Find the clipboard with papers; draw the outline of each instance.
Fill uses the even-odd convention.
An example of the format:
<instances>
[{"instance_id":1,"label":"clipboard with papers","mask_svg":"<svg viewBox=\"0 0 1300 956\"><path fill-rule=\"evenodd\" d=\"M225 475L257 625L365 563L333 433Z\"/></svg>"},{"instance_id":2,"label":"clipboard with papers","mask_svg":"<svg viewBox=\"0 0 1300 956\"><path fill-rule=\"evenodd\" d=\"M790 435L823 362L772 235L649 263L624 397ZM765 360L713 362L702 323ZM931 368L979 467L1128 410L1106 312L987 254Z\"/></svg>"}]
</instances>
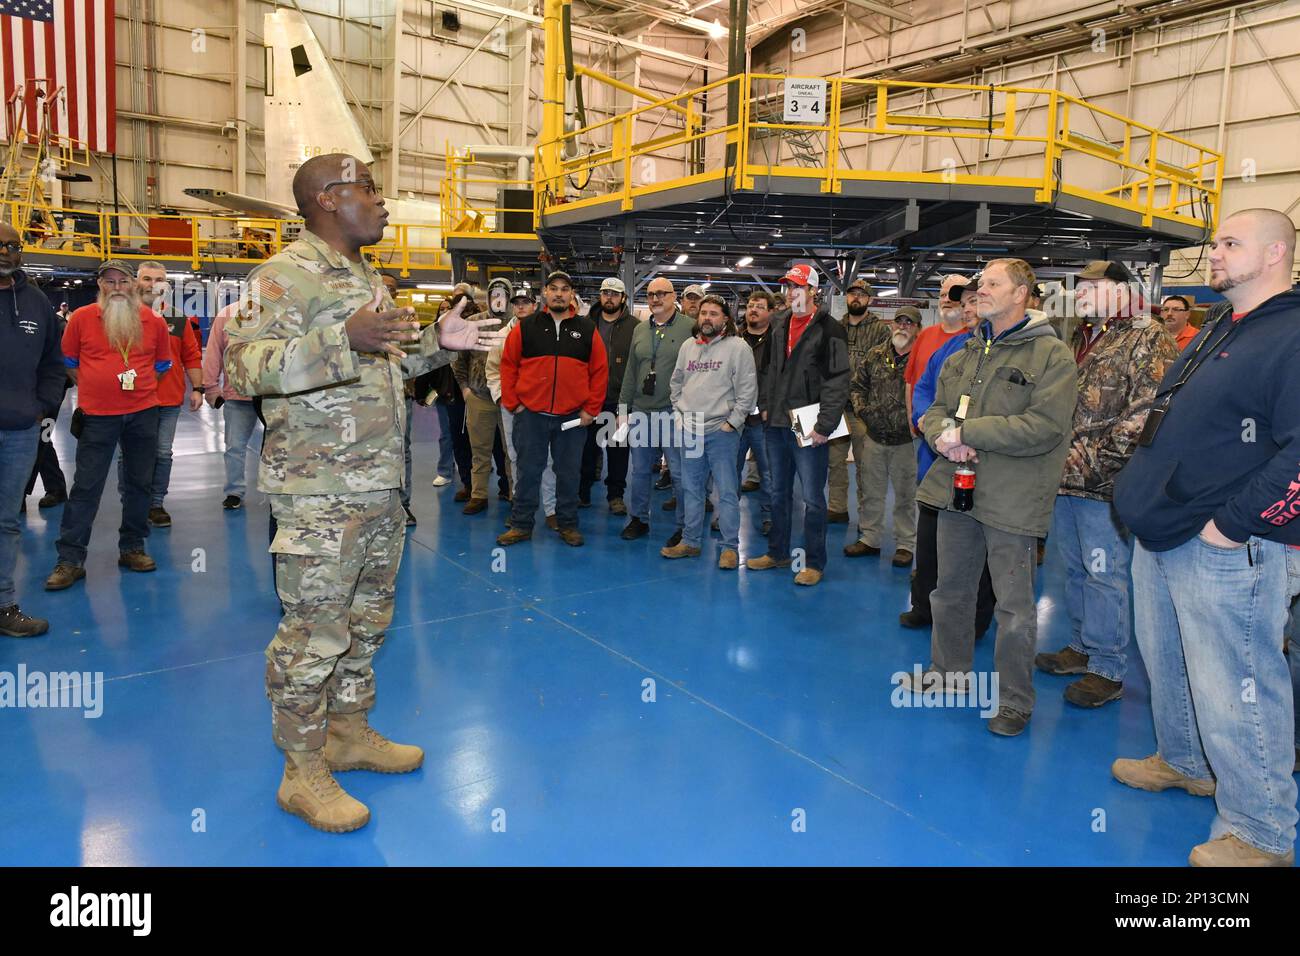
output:
<instances>
[{"instance_id":1,"label":"clipboard with papers","mask_svg":"<svg viewBox=\"0 0 1300 956\"><path fill-rule=\"evenodd\" d=\"M820 402L805 406L791 409L791 430L795 433L796 439L800 447L808 447L812 445L811 436L820 414ZM842 414L837 426L827 440L835 439L849 435L849 429Z\"/></svg>"}]
</instances>

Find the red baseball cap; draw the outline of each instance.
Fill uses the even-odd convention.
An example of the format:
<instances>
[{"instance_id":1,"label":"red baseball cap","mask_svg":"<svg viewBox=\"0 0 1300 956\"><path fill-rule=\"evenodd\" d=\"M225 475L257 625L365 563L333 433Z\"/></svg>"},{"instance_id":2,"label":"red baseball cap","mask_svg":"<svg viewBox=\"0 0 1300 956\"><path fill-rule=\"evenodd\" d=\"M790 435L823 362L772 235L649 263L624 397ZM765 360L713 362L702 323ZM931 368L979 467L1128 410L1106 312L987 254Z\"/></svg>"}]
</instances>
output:
<instances>
[{"instance_id":1,"label":"red baseball cap","mask_svg":"<svg viewBox=\"0 0 1300 956\"><path fill-rule=\"evenodd\" d=\"M814 289L819 287L819 277L817 271L812 266L805 264L796 264L786 273L782 281Z\"/></svg>"}]
</instances>

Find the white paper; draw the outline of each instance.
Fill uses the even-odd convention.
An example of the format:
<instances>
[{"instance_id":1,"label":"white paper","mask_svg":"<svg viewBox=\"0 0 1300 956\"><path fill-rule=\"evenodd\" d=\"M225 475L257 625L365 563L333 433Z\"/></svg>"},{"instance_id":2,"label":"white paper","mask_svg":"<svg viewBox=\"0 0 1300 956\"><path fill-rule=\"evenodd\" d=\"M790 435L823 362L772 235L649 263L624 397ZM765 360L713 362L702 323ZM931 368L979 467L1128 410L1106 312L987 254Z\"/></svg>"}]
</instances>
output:
<instances>
[{"instance_id":1,"label":"white paper","mask_svg":"<svg viewBox=\"0 0 1300 956\"><path fill-rule=\"evenodd\" d=\"M564 422L561 427L562 431L568 430L581 425L581 418L577 418Z\"/></svg>"},{"instance_id":2,"label":"white paper","mask_svg":"<svg viewBox=\"0 0 1300 956\"><path fill-rule=\"evenodd\" d=\"M798 441L801 447L806 447L812 444L811 436L820 414L820 404L816 403L791 410L792 423ZM850 433L845 419L841 416L838 425L827 439L834 439L846 436Z\"/></svg>"}]
</instances>

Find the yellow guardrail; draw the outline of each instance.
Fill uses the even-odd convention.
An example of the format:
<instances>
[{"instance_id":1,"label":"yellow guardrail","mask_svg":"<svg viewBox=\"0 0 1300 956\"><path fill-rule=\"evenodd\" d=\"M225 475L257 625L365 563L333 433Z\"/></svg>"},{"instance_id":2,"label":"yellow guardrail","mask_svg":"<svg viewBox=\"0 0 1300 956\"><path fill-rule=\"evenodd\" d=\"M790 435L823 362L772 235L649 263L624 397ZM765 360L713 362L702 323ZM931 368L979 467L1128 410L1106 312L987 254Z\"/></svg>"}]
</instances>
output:
<instances>
[{"instance_id":1,"label":"yellow guardrail","mask_svg":"<svg viewBox=\"0 0 1300 956\"><path fill-rule=\"evenodd\" d=\"M493 236L508 239L537 239L534 231L508 231L499 227L507 215L516 213L531 220L534 212L533 204L500 206L497 199L483 199L479 194L486 191L498 196L501 189L533 190L534 180L512 179L472 174L472 168L482 164L478 160L458 154L448 145L446 149L445 174L440 189L442 232L444 238Z\"/></svg>"},{"instance_id":2,"label":"yellow guardrail","mask_svg":"<svg viewBox=\"0 0 1300 956\"><path fill-rule=\"evenodd\" d=\"M34 207L22 202L0 204L0 217L13 224L23 237L25 254L53 253L85 259L88 267L109 256L128 260L165 259L188 259L191 269L198 270L204 265L227 264L254 265L280 252L295 237L302 220L272 219L251 216L149 215L146 219L182 223L175 236L148 232L137 215L122 211L57 208L49 210L59 230L53 232L32 226L26 227ZM362 250L374 264L405 277L413 270L449 270L450 262L431 225L390 223L383 241Z\"/></svg>"},{"instance_id":3,"label":"yellow guardrail","mask_svg":"<svg viewBox=\"0 0 1300 956\"><path fill-rule=\"evenodd\" d=\"M614 211L631 211L635 198L698 182L733 178L737 189L754 189L754 178L776 175L817 180L823 193L839 194L848 181L876 181L1008 186L1034 189L1034 201L1047 204L1057 193L1076 196L1141 215L1143 225L1152 226L1156 217L1211 229L1217 221L1222 185L1223 155L1196 143L1053 89L742 73L564 134L558 146L581 154L560 164L561 174L538 179L535 190L535 226L547 212L608 204ZM938 168L898 168L897 162L879 163L870 152L878 143L922 143L939 139L1002 145L997 159L945 163ZM786 123L782 114L784 83L806 79L826 82L826 106L823 123ZM964 114L942 113L931 98L954 93L979 106ZM727 125L723 104L729 96L741 97L738 122ZM1020 164L1019 175L998 175L1003 162ZM549 144L538 143L536 169L543 170L542 155ZM848 161L858 155L864 168L853 168ZM846 102L858 116L845 115ZM802 162L794 163L796 142Z\"/></svg>"}]
</instances>

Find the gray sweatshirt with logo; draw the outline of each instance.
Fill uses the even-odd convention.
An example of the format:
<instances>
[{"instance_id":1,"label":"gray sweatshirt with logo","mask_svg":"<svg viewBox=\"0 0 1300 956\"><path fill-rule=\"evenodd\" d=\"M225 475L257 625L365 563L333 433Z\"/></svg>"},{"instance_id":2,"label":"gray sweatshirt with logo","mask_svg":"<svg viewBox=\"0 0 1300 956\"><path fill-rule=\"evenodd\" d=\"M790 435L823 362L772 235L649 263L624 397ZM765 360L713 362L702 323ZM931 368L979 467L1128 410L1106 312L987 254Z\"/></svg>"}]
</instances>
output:
<instances>
[{"instance_id":1,"label":"gray sweatshirt with logo","mask_svg":"<svg viewBox=\"0 0 1300 956\"><path fill-rule=\"evenodd\" d=\"M727 421L737 431L742 430L747 416L752 413L757 401L757 378L752 349L740 336L720 336L704 344L697 338L690 338L680 346L671 380L671 403L687 429L695 434L707 434L717 430Z\"/></svg>"}]
</instances>

